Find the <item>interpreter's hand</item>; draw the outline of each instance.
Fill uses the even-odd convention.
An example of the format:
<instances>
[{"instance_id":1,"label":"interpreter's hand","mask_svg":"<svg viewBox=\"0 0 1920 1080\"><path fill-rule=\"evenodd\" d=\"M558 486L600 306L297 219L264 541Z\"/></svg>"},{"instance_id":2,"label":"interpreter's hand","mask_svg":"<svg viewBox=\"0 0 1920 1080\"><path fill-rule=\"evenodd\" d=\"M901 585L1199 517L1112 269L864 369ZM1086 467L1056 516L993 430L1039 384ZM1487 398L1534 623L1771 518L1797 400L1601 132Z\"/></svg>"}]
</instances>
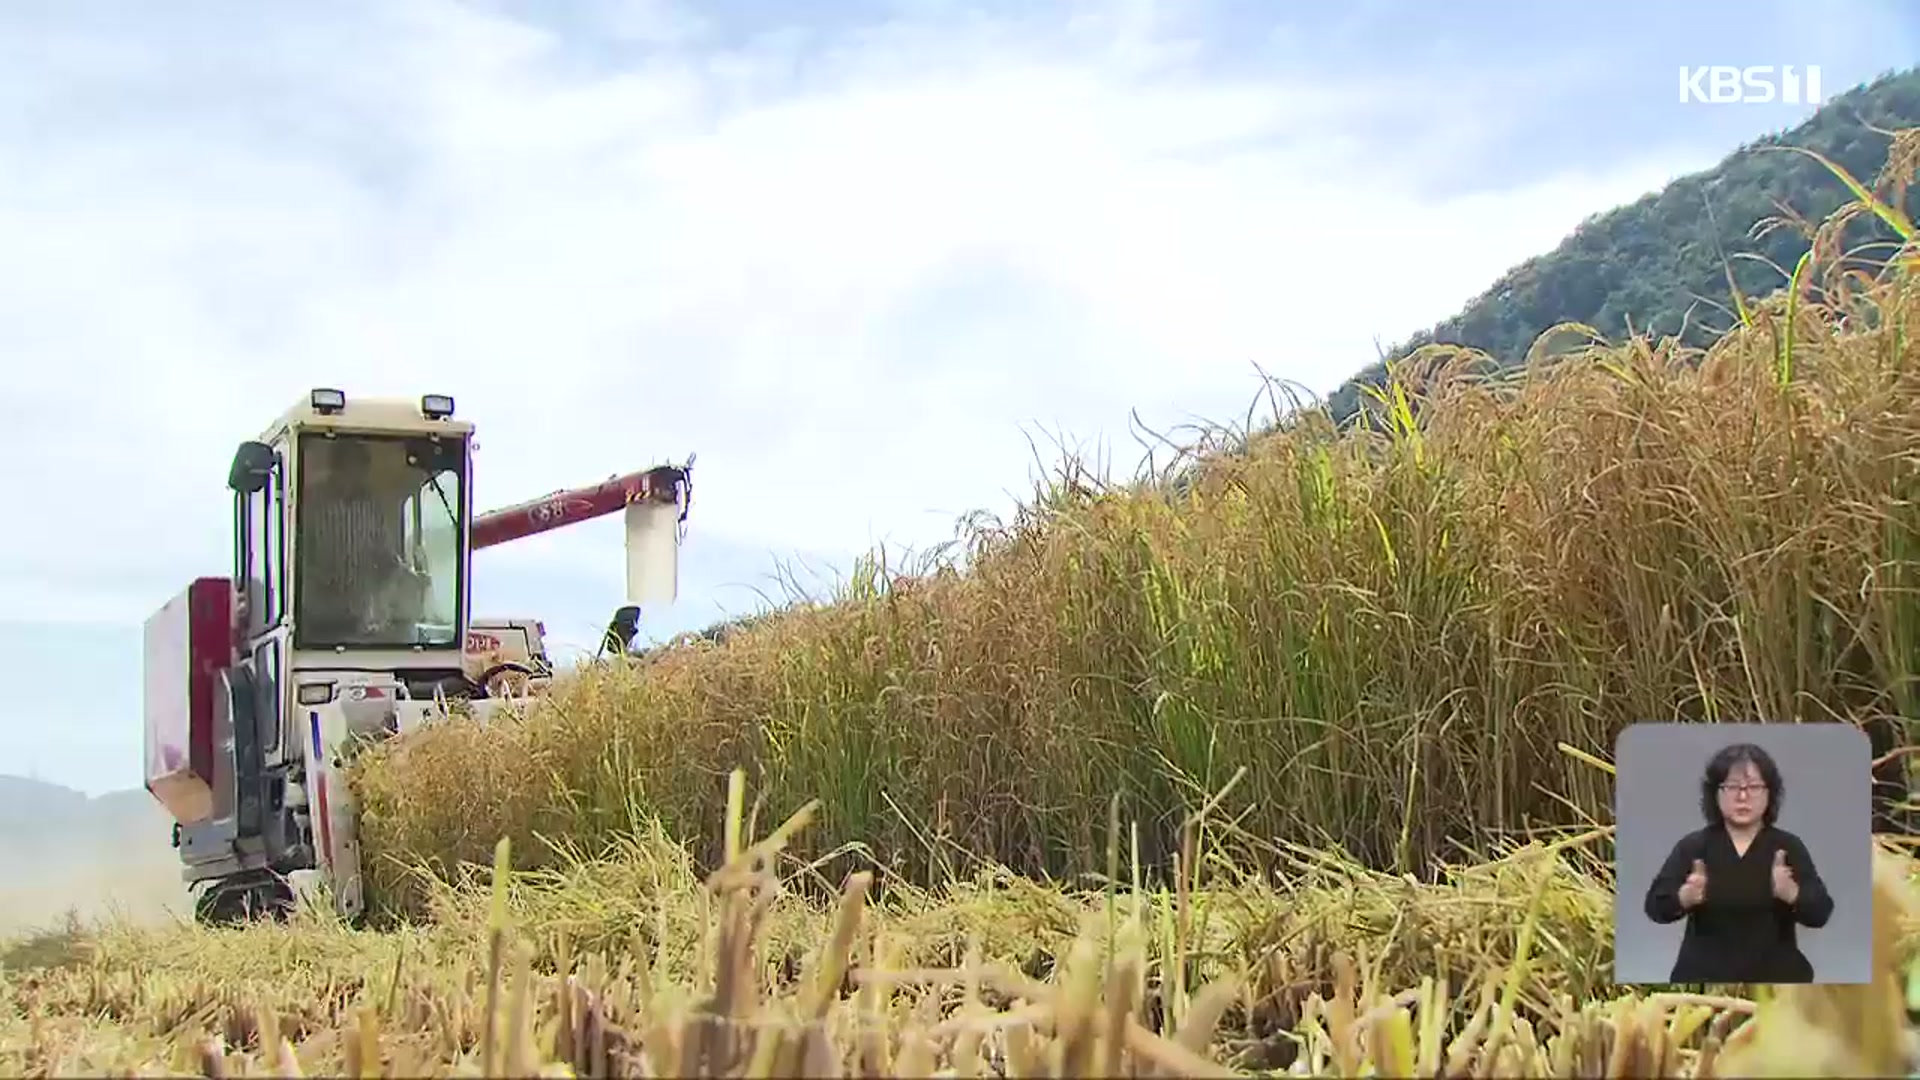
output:
<instances>
[{"instance_id":1,"label":"interpreter's hand","mask_svg":"<svg viewBox=\"0 0 1920 1080\"><path fill-rule=\"evenodd\" d=\"M1706 869L1703 860L1695 859L1689 874L1678 891L1678 901L1684 909L1691 909L1698 906L1704 899L1707 884Z\"/></svg>"},{"instance_id":2,"label":"interpreter's hand","mask_svg":"<svg viewBox=\"0 0 1920 1080\"><path fill-rule=\"evenodd\" d=\"M1774 896L1784 903L1791 904L1797 900L1799 888L1792 870L1786 860L1786 851L1777 849L1771 869L1772 889Z\"/></svg>"}]
</instances>

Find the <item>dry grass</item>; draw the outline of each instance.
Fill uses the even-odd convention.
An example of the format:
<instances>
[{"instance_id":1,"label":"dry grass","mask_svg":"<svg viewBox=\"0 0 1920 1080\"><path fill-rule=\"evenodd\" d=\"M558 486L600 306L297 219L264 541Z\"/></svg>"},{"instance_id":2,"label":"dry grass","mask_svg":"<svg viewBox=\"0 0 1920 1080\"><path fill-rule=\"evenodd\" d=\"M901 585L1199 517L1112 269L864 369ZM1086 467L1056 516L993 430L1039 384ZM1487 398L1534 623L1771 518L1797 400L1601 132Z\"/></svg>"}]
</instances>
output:
<instances>
[{"instance_id":1,"label":"dry grass","mask_svg":"<svg viewBox=\"0 0 1920 1080\"><path fill-rule=\"evenodd\" d=\"M1532 847L1426 887L1321 858L1303 866L1287 892L1249 882L1160 892L1130 886L1075 896L1006 877L930 895L904 889L876 901L870 874L853 874L827 903L784 889L772 869L813 806L700 881L685 850L657 840L629 842L618 854L555 872L494 873L494 889L436 889L432 925L385 933L351 929L318 916L236 930L73 929L15 947L0 970L0 1071L10 1075L693 1076L1190 1076L1282 1071L1305 1076L1565 1076L1903 1075L1913 1066L1903 993L1920 901L1907 857L1883 852L1876 887L1876 985L1788 989L1769 1002L1674 993L1589 1002L1600 981L1584 955L1606 938L1610 896L1570 858L1579 843Z\"/></svg>"}]
</instances>

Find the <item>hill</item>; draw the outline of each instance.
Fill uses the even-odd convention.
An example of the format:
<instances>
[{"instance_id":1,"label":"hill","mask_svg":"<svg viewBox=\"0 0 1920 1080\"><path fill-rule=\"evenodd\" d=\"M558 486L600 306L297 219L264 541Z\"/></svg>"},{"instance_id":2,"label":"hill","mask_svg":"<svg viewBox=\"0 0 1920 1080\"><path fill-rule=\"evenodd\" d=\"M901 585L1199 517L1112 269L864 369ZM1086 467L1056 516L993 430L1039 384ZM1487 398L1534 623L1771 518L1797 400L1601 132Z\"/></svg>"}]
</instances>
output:
<instances>
[{"instance_id":1,"label":"hill","mask_svg":"<svg viewBox=\"0 0 1920 1080\"><path fill-rule=\"evenodd\" d=\"M1589 219L1555 249L1513 268L1452 318L1413 336L1330 394L1327 405L1338 423L1351 419L1363 400L1361 386L1383 384L1386 366L1429 344L1460 345L1484 351L1505 368L1519 364L1542 333L1563 322L1583 323L1616 342L1633 330L1700 348L1735 321L1728 270L1746 298L1760 297L1784 285L1812 241L1802 227L1767 228L1767 222L1784 214L1818 224L1851 198L1845 186L1815 160L1778 149L1789 146L1815 150L1866 182L1887 162L1891 131L1920 124L1920 67L1873 81L1834 99L1799 126L1749 143L1711 169L1677 179L1663 190ZM1882 222L1864 215L1846 226L1844 246L1882 245L1869 256L1883 261L1897 238ZM1920 193L1907 192L1905 202L1910 215L1920 210Z\"/></svg>"},{"instance_id":2,"label":"hill","mask_svg":"<svg viewBox=\"0 0 1920 1080\"><path fill-rule=\"evenodd\" d=\"M179 864L169 841L171 819L144 790L119 791L93 798L60 785L21 777L0 775L0 865L10 869L0 880L0 932L53 922L70 909L83 916L119 910L143 922L185 910L186 894L179 880Z\"/></svg>"}]
</instances>

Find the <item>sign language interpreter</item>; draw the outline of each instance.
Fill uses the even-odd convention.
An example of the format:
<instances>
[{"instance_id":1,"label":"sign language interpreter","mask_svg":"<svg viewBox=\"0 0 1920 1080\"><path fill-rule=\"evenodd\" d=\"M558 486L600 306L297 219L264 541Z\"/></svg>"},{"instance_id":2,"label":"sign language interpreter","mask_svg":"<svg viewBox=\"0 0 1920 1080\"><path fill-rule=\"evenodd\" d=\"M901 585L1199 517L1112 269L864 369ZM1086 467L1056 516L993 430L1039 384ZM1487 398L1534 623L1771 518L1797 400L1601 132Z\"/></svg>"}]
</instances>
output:
<instances>
[{"instance_id":1,"label":"sign language interpreter","mask_svg":"<svg viewBox=\"0 0 1920 1080\"><path fill-rule=\"evenodd\" d=\"M1678 839L1647 891L1644 910L1657 923L1687 922L1670 979L1677 983L1805 983L1814 980L1813 966L1797 945L1797 926L1819 928L1831 918L1835 905L1803 840L1776 824L1784 790L1779 770L1767 751L1749 743L1721 749L1708 763L1702 781L1702 812L1708 825Z\"/></svg>"}]
</instances>

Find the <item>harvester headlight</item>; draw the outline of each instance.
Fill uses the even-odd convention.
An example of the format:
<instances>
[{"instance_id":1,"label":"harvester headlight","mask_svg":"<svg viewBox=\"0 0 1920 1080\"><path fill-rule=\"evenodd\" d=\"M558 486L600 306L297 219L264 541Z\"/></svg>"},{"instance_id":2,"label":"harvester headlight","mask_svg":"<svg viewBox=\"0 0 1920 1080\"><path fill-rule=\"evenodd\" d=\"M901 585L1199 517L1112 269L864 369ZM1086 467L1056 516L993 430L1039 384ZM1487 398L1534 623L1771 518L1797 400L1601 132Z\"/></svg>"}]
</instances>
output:
<instances>
[{"instance_id":1,"label":"harvester headlight","mask_svg":"<svg viewBox=\"0 0 1920 1080\"><path fill-rule=\"evenodd\" d=\"M317 388L310 393L310 405L314 410L324 413L333 413L344 409L345 403L345 396L343 391L337 389Z\"/></svg>"},{"instance_id":2,"label":"harvester headlight","mask_svg":"<svg viewBox=\"0 0 1920 1080\"><path fill-rule=\"evenodd\" d=\"M313 706L326 704L332 700L334 695L334 684L330 682L301 684L297 690L297 700L300 705Z\"/></svg>"},{"instance_id":3,"label":"harvester headlight","mask_svg":"<svg viewBox=\"0 0 1920 1080\"><path fill-rule=\"evenodd\" d=\"M421 400L421 409L424 415L432 419L446 418L454 413L454 399L448 395L437 395L432 394L423 396Z\"/></svg>"}]
</instances>

